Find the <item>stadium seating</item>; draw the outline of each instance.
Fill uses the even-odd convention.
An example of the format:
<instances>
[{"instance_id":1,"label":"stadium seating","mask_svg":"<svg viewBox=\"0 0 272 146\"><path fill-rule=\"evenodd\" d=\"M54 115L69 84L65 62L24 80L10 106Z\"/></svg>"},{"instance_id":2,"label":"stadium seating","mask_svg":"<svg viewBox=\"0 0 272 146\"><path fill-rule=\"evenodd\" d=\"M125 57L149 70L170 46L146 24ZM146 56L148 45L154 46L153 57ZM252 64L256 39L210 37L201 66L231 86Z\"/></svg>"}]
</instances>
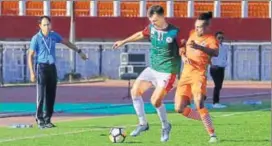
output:
<instances>
[{"instance_id":1,"label":"stadium seating","mask_svg":"<svg viewBox=\"0 0 272 146\"><path fill-rule=\"evenodd\" d=\"M76 1L75 4L75 15L78 16L90 16L90 2L88 1Z\"/></svg>"},{"instance_id":2,"label":"stadium seating","mask_svg":"<svg viewBox=\"0 0 272 146\"><path fill-rule=\"evenodd\" d=\"M50 5L51 7L51 15L54 16L65 16L66 14L66 2L64 1L51 1Z\"/></svg>"},{"instance_id":3,"label":"stadium seating","mask_svg":"<svg viewBox=\"0 0 272 146\"><path fill-rule=\"evenodd\" d=\"M269 1L248 1L248 18L269 18ZM228 18L241 18L242 10L242 5L241 1L234 1L228 0L230 1L221 1L221 17ZM136 0L129 1L120 1L120 11L121 17L139 17L140 11L140 2ZM4 0L0 0L1 6L1 15L19 15L19 1ZM97 15L100 17L110 17L114 15L113 1L106 1L98 0L97 3ZM43 1L33 1L27 0L26 3L26 12L25 10L27 16L38 16L43 15ZM196 0L194 3L194 16L198 16L201 12L214 11L214 1L201 1ZM50 14L53 16L66 16L66 1L50 1ZM90 16L90 8L91 6L90 1L75 1L75 16ZM174 0L173 9L174 17L187 17L187 9L188 11L187 1ZM167 13L167 4L166 0L164 1L154 0L156 1L146 1L146 10L152 5L157 4L162 6Z\"/></svg>"},{"instance_id":4,"label":"stadium seating","mask_svg":"<svg viewBox=\"0 0 272 146\"><path fill-rule=\"evenodd\" d=\"M265 18L269 17L269 2L248 2L248 17L252 17Z\"/></svg>"},{"instance_id":5,"label":"stadium seating","mask_svg":"<svg viewBox=\"0 0 272 146\"><path fill-rule=\"evenodd\" d=\"M241 2L237 1L238 2L230 1L231 2L226 1L222 1L221 4L221 17L234 18L240 18L241 16Z\"/></svg>"},{"instance_id":6,"label":"stadium seating","mask_svg":"<svg viewBox=\"0 0 272 146\"><path fill-rule=\"evenodd\" d=\"M175 1L174 4L174 17L186 17L187 15L187 2L183 1Z\"/></svg>"},{"instance_id":7,"label":"stadium seating","mask_svg":"<svg viewBox=\"0 0 272 146\"><path fill-rule=\"evenodd\" d=\"M39 1L41 2L37 1L27 1L26 4L26 15L29 16L39 16L43 15L43 2Z\"/></svg>"},{"instance_id":8,"label":"stadium seating","mask_svg":"<svg viewBox=\"0 0 272 146\"><path fill-rule=\"evenodd\" d=\"M197 16L201 13L210 11L214 11L214 3L211 1L206 2L202 1L201 2L197 1L195 2L194 3L194 11L195 9L194 14L194 16Z\"/></svg>"},{"instance_id":9,"label":"stadium seating","mask_svg":"<svg viewBox=\"0 0 272 146\"><path fill-rule=\"evenodd\" d=\"M1 14L4 15L18 15L19 13L19 3L15 1L2 1L1 4Z\"/></svg>"},{"instance_id":10,"label":"stadium seating","mask_svg":"<svg viewBox=\"0 0 272 146\"><path fill-rule=\"evenodd\" d=\"M138 17L139 15L139 8L140 10L139 2L135 1L130 2L126 2L122 1L121 4L121 16L124 17Z\"/></svg>"},{"instance_id":11,"label":"stadium seating","mask_svg":"<svg viewBox=\"0 0 272 146\"><path fill-rule=\"evenodd\" d=\"M107 1L98 1L98 16L106 17L113 16L113 2Z\"/></svg>"}]
</instances>

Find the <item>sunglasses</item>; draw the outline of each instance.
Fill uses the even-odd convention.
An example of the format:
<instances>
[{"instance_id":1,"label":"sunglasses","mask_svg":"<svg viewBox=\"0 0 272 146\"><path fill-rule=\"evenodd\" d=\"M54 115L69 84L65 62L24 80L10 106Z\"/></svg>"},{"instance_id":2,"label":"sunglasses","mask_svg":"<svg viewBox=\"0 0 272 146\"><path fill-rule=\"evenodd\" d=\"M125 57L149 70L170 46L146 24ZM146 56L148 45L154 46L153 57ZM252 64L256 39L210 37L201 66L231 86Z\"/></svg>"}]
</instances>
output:
<instances>
[{"instance_id":1,"label":"sunglasses","mask_svg":"<svg viewBox=\"0 0 272 146\"><path fill-rule=\"evenodd\" d=\"M223 37L216 37L221 40L225 38Z\"/></svg>"}]
</instances>

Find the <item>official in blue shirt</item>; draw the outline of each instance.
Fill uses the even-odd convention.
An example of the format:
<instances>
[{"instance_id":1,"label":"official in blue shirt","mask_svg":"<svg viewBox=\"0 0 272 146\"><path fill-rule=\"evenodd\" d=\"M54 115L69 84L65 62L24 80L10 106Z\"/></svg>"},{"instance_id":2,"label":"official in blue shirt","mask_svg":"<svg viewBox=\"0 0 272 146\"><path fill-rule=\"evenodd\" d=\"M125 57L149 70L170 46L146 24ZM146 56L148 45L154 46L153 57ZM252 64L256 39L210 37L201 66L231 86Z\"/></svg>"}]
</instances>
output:
<instances>
[{"instance_id":1,"label":"official in blue shirt","mask_svg":"<svg viewBox=\"0 0 272 146\"><path fill-rule=\"evenodd\" d=\"M37 103L36 120L39 128L51 128L56 126L51 123L51 118L53 114L54 110L54 106L56 93L57 83L57 73L55 64L56 58L56 43L61 43L65 45L79 54L83 60L87 59L86 55L79 49L75 45L64 39L57 33L51 30L51 18L47 16L43 16L39 18L39 22L40 31L32 37L30 45L28 58L28 62L30 73L30 81L35 82L37 77ZM33 57L36 53L36 75L33 67ZM43 103L45 106L45 113L43 110Z\"/></svg>"}]
</instances>

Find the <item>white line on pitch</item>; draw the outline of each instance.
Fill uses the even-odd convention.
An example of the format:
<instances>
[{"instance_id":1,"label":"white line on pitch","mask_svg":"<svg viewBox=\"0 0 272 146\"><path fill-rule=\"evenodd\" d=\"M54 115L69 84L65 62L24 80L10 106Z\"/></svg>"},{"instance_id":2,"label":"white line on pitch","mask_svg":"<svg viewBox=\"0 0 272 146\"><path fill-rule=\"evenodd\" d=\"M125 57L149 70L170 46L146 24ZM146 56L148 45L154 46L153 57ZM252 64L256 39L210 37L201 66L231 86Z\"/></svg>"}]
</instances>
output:
<instances>
[{"instance_id":1,"label":"white line on pitch","mask_svg":"<svg viewBox=\"0 0 272 146\"><path fill-rule=\"evenodd\" d=\"M68 135L81 133L93 131L102 131L106 129L104 128L95 128L91 129L82 130L74 131L60 133L46 134L35 135L22 137L10 138L4 139L0 139L0 143L11 142L22 140L33 139L42 138L46 137L57 136ZM137 125L125 125L123 126L112 126L115 127L133 127Z\"/></svg>"},{"instance_id":2,"label":"white line on pitch","mask_svg":"<svg viewBox=\"0 0 272 146\"><path fill-rule=\"evenodd\" d=\"M272 108L262 108L264 109L260 109L252 111L241 112L237 112L228 114L226 114L218 116L213 116L216 117L228 117L236 115L241 115L254 112L261 111L269 110Z\"/></svg>"},{"instance_id":3,"label":"white line on pitch","mask_svg":"<svg viewBox=\"0 0 272 146\"><path fill-rule=\"evenodd\" d=\"M65 135L69 135L74 134L87 132L92 131L98 131L103 129L88 129L90 130L86 130L74 131L61 133L49 134L43 134L30 136L20 137L12 138L4 139L0 140L0 143L10 142L22 140L31 139L41 138L45 137L56 136Z\"/></svg>"}]
</instances>

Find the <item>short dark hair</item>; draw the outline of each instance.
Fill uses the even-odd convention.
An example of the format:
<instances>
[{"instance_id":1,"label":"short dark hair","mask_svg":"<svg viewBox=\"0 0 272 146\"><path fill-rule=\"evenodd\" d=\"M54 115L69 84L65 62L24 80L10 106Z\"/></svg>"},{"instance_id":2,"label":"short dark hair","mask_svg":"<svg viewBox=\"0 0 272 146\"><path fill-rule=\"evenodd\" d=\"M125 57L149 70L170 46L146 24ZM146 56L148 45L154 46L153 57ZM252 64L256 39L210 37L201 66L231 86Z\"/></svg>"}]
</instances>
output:
<instances>
[{"instance_id":1,"label":"short dark hair","mask_svg":"<svg viewBox=\"0 0 272 146\"><path fill-rule=\"evenodd\" d=\"M209 20L212 19L213 15L213 12L208 12L204 13L201 13L198 17L197 19L200 20L204 20L206 25L209 25Z\"/></svg>"},{"instance_id":2,"label":"short dark hair","mask_svg":"<svg viewBox=\"0 0 272 146\"><path fill-rule=\"evenodd\" d=\"M164 10L162 6L158 5L155 5L151 6L148 10L148 17L152 17L154 14L163 15L164 15Z\"/></svg>"},{"instance_id":3,"label":"short dark hair","mask_svg":"<svg viewBox=\"0 0 272 146\"><path fill-rule=\"evenodd\" d=\"M48 16L41 16L40 18L39 16L38 23L39 24L41 24L42 20L45 19L46 19L50 22L51 22L51 18Z\"/></svg>"},{"instance_id":4,"label":"short dark hair","mask_svg":"<svg viewBox=\"0 0 272 146\"><path fill-rule=\"evenodd\" d=\"M215 33L215 37L217 37L219 35L223 35L225 34L221 31L219 31Z\"/></svg>"}]
</instances>

